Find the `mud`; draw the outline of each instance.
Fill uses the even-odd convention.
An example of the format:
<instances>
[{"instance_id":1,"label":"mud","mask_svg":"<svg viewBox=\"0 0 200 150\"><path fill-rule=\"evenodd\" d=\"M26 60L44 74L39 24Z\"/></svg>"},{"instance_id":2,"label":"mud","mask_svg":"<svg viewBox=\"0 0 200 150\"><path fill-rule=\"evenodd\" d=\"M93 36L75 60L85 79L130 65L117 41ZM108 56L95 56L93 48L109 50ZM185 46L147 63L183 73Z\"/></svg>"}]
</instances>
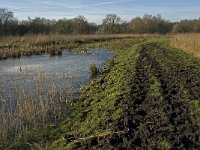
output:
<instances>
[{"instance_id":1,"label":"mud","mask_svg":"<svg viewBox=\"0 0 200 150\"><path fill-rule=\"evenodd\" d=\"M76 149L131 149L129 150L136 149L200 149L200 127L197 121L197 116L191 114L191 107L189 102L195 100L200 100L200 70L193 65L182 61L183 56L172 54L173 52L156 44L149 44L141 46L140 50L140 55L136 63L136 73L132 76L131 83L132 83L131 94L123 97L125 98L121 102L124 108L124 116L112 126L112 133L104 136L97 136L87 140L76 142ZM152 85L156 85L157 84L154 91L152 91Z\"/></svg>"}]
</instances>

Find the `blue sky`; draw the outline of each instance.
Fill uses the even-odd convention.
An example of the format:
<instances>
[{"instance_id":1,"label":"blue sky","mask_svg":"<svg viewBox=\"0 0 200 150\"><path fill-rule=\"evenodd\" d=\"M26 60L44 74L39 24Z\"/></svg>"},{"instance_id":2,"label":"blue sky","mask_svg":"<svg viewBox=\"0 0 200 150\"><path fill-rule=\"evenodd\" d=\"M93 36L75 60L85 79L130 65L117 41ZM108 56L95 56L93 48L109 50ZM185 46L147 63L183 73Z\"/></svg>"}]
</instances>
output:
<instances>
[{"instance_id":1,"label":"blue sky","mask_svg":"<svg viewBox=\"0 0 200 150\"><path fill-rule=\"evenodd\" d=\"M145 14L149 14L153 15L160 14L165 18L170 20L175 21L187 18L192 18L191 19L200 17L200 0L0 0L0 8L8 8L9 10L14 12L15 17L21 20L26 19L30 16L32 18L36 16L41 17L49 18L49 19L72 18L81 15L85 16L89 22L101 23L102 19L109 13L114 13L120 16L124 20L129 20L134 17L141 16Z\"/></svg>"}]
</instances>

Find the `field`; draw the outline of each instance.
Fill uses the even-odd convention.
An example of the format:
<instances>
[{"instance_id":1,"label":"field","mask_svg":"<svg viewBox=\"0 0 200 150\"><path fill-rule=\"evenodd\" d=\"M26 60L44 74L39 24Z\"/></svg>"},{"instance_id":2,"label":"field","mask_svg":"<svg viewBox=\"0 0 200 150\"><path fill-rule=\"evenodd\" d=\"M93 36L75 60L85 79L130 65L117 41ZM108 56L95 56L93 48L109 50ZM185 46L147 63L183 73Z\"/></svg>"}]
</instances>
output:
<instances>
[{"instance_id":1,"label":"field","mask_svg":"<svg viewBox=\"0 0 200 150\"><path fill-rule=\"evenodd\" d=\"M195 33L197 34L192 33L194 34L189 33L191 34L178 34L174 36L173 37L171 40L171 45L177 48L179 48L185 50L187 52L193 53L194 55L199 56L200 56L200 34Z\"/></svg>"},{"instance_id":2,"label":"field","mask_svg":"<svg viewBox=\"0 0 200 150\"><path fill-rule=\"evenodd\" d=\"M9 148L12 149L108 149L130 149L134 147L136 149L198 149L200 146L200 82L200 62L199 58L180 50L170 46L170 39L166 38L147 38L135 39L125 39L87 43L82 44L83 47L104 47L116 52L118 54L108 62L107 67L102 70L100 76L91 80L89 84L81 90L81 95L78 101L74 101L70 107L63 111L63 115L59 119L61 123L55 127L48 126L32 130L21 135Z\"/></svg>"}]
</instances>

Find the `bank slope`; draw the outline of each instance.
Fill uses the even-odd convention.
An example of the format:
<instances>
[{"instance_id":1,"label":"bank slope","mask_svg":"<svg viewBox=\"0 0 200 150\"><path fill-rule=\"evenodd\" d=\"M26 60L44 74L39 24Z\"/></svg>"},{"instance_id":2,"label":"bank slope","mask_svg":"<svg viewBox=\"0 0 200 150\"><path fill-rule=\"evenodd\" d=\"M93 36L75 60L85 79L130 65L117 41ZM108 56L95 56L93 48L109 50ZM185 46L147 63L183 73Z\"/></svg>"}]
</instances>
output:
<instances>
[{"instance_id":1,"label":"bank slope","mask_svg":"<svg viewBox=\"0 0 200 150\"><path fill-rule=\"evenodd\" d=\"M103 78L99 79L98 87L96 83L91 88L91 93L100 98L96 98L83 97L87 102L86 106L91 105L93 112L86 113L86 118L81 126L87 126L86 130L78 129L81 138L75 140L66 146L73 146L74 149L200 149L200 90L200 60L179 50L171 48L165 44L158 42L149 41L139 45L135 48L130 49L114 60L119 64L114 66L112 71ZM110 94L102 98L103 93ZM87 134L87 132L93 130L93 134ZM104 122L107 126L102 126L101 122ZM87 103L90 98L91 103ZM95 85L98 89L94 90ZM107 105L100 106L104 103ZM125 59L121 59L122 55ZM92 128L94 124L96 128ZM118 115L115 114L119 111Z\"/></svg>"},{"instance_id":2,"label":"bank slope","mask_svg":"<svg viewBox=\"0 0 200 150\"><path fill-rule=\"evenodd\" d=\"M73 108L73 113L66 114L67 117L60 126L50 131L42 131L25 138L24 143L21 147L29 145L36 149L46 148L47 149L200 149L200 60L179 50L170 48L166 43L150 40L139 44L133 44L125 48L112 60L108 64L108 68L104 70L101 76L91 81L89 85L84 89L79 101Z\"/></svg>"}]
</instances>

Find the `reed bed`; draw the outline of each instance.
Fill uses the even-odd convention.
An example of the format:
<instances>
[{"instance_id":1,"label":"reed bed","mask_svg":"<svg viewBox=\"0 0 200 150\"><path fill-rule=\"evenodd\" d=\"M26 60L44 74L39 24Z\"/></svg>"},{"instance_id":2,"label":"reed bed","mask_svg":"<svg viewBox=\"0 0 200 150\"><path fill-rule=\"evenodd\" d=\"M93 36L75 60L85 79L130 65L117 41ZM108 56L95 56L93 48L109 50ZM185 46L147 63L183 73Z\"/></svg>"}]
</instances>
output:
<instances>
[{"instance_id":1,"label":"reed bed","mask_svg":"<svg viewBox=\"0 0 200 150\"><path fill-rule=\"evenodd\" d=\"M200 57L200 34L179 34L175 35L172 39L171 37L171 45L177 48L179 48L185 50L187 52L193 53L195 55Z\"/></svg>"},{"instance_id":2,"label":"reed bed","mask_svg":"<svg viewBox=\"0 0 200 150\"><path fill-rule=\"evenodd\" d=\"M97 41L109 39L113 39L128 38L141 37L142 35L130 34L121 34L103 35L44 35L38 34L40 35L35 35L17 36L9 36L2 38L0 38L0 44L5 43L11 44L14 43L23 42L36 43L49 42L47 41L54 42L63 42L61 41L68 42L84 42L93 41L97 40ZM147 35L143 35L144 36L149 36Z\"/></svg>"},{"instance_id":3,"label":"reed bed","mask_svg":"<svg viewBox=\"0 0 200 150\"><path fill-rule=\"evenodd\" d=\"M28 79L29 74L20 71L16 78L12 81L12 85L15 90L14 92L8 94L14 94L9 99L3 95L1 95L0 100L0 145L4 147L8 146L10 142L16 142L19 137L23 134L31 130L36 129L40 127L53 126L57 126L58 123L63 111L71 105L73 97L73 92L72 81L73 79L70 72L64 72L61 74L63 82L59 86L56 81L57 74L52 72L48 74L44 71L39 71L30 81L30 82L34 81L33 87L27 87L26 84ZM0 89L3 89L4 84L3 80L0 80L1 84Z\"/></svg>"},{"instance_id":4,"label":"reed bed","mask_svg":"<svg viewBox=\"0 0 200 150\"><path fill-rule=\"evenodd\" d=\"M80 44L85 43L96 42L100 42L108 40L117 39L132 38L136 38L154 36L160 36L158 35L145 35L125 34L119 34L117 35L67 35L27 35L22 37L20 36L13 36L2 38L0 38L0 59L5 59L9 57L17 57L35 55L39 55L46 52L50 54L51 55L60 55L62 49L67 49L85 53L87 53L87 50L83 50Z\"/></svg>"}]
</instances>

